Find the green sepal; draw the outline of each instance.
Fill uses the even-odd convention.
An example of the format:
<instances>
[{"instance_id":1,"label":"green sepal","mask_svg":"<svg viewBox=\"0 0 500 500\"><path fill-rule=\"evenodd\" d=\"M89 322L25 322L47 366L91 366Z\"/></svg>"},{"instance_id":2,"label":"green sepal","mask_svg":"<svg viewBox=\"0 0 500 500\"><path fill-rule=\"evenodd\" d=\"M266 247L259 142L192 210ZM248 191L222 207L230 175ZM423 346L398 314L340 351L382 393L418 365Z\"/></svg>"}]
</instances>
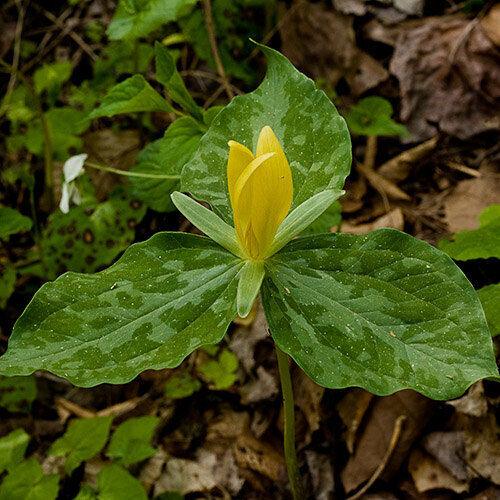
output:
<instances>
[{"instance_id":1,"label":"green sepal","mask_svg":"<svg viewBox=\"0 0 500 500\"><path fill-rule=\"evenodd\" d=\"M250 312L254 302L259 292L265 274L264 263L263 261L258 261L248 260L245 264L240 273L237 291L237 310L238 314L241 318L245 318Z\"/></svg>"},{"instance_id":2,"label":"green sepal","mask_svg":"<svg viewBox=\"0 0 500 500\"><path fill-rule=\"evenodd\" d=\"M277 252L282 248L290 241L304 230L331 206L334 201L344 194L344 191L324 190L305 201L292 211L285 219L280 226L278 230L268 254L271 255Z\"/></svg>"},{"instance_id":3,"label":"green sepal","mask_svg":"<svg viewBox=\"0 0 500 500\"><path fill-rule=\"evenodd\" d=\"M213 212L186 195L177 191L171 194L172 201L178 210L196 227L220 245L235 255L241 258L245 258L238 242L236 232L234 228L225 222Z\"/></svg>"}]
</instances>

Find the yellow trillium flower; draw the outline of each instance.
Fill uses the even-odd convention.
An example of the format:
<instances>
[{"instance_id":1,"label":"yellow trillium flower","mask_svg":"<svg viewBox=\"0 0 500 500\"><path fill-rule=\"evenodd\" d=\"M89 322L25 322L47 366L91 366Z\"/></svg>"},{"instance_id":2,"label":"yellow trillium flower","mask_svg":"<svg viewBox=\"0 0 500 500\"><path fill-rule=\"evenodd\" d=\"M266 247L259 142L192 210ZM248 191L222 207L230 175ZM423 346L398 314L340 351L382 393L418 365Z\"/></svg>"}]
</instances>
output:
<instances>
[{"instance_id":1,"label":"yellow trillium flower","mask_svg":"<svg viewBox=\"0 0 500 500\"><path fill-rule=\"evenodd\" d=\"M227 167L228 189L233 212L234 224L239 242L244 252L250 259L261 260L265 258L279 227L291 208L293 193L292 171L277 137L269 126L264 126L260 132L255 155L245 146L235 141L229 141L229 155Z\"/></svg>"}]
</instances>

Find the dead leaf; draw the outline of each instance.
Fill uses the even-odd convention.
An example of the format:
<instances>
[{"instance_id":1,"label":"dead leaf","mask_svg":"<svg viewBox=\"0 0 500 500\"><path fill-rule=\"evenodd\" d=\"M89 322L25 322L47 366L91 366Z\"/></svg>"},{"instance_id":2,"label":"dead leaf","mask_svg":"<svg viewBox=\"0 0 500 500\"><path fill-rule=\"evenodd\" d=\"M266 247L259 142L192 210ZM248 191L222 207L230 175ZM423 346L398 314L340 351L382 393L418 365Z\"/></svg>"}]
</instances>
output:
<instances>
[{"instance_id":1,"label":"dead leaf","mask_svg":"<svg viewBox=\"0 0 500 500\"><path fill-rule=\"evenodd\" d=\"M483 29L487 35L495 45L500 46L500 4L498 4L493 6L490 10L481 20L481 25Z\"/></svg>"},{"instance_id":2,"label":"dead leaf","mask_svg":"<svg viewBox=\"0 0 500 500\"><path fill-rule=\"evenodd\" d=\"M500 64L499 53L478 22L461 16L442 16L434 18L427 18L418 25L409 27L400 33L390 65L390 71L399 79L402 98L401 118L407 125L412 135L412 140L426 140L440 130L462 139L466 139L485 131L500 127Z\"/></svg>"},{"instance_id":3,"label":"dead leaf","mask_svg":"<svg viewBox=\"0 0 500 500\"><path fill-rule=\"evenodd\" d=\"M421 493L437 489L445 489L453 491L456 493L463 493L468 491L468 484L455 478L438 462L428 455L417 448L413 450L410 456L408 468L417 489L419 493Z\"/></svg>"},{"instance_id":4,"label":"dead leaf","mask_svg":"<svg viewBox=\"0 0 500 500\"><path fill-rule=\"evenodd\" d=\"M341 474L342 481L346 492L351 492L371 478L386 454L391 441L396 423L402 416L406 418L398 443L393 452L381 477L387 479L391 477L400 467L406 457L411 446L417 438L430 416L430 411L434 403L423 396L410 390L403 390L393 395L377 399L370 410L365 428L360 436L354 453L350 458Z\"/></svg>"},{"instance_id":5,"label":"dead leaf","mask_svg":"<svg viewBox=\"0 0 500 500\"><path fill-rule=\"evenodd\" d=\"M474 229L478 227L478 218L483 209L494 203L500 203L500 177L495 166L484 162L479 171L481 175L479 178L469 179L461 181L445 200L444 204L446 220L448 228L451 233L466 229Z\"/></svg>"},{"instance_id":6,"label":"dead leaf","mask_svg":"<svg viewBox=\"0 0 500 500\"><path fill-rule=\"evenodd\" d=\"M446 403L455 407L456 411L469 416L478 417L485 416L488 410L488 404L484 394L484 388L481 380L470 387L467 393L459 399L449 401Z\"/></svg>"},{"instance_id":7,"label":"dead leaf","mask_svg":"<svg viewBox=\"0 0 500 500\"><path fill-rule=\"evenodd\" d=\"M282 51L294 64L313 78L326 81L333 89L341 78L345 78L354 94L358 95L386 80L388 73L383 66L370 56L359 49L356 44L352 18L344 15L319 3L311 3L306 2L292 10L288 11L283 20L280 30L282 41ZM303 44L306 39L308 44Z\"/></svg>"},{"instance_id":8,"label":"dead leaf","mask_svg":"<svg viewBox=\"0 0 500 500\"><path fill-rule=\"evenodd\" d=\"M422 442L423 447L431 455L450 473L459 481L467 482L471 478L471 474L469 473L465 459L465 446L464 433L460 431L453 431L449 432L433 432L427 435Z\"/></svg>"},{"instance_id":9,"label":"dead leaf","mask_svg":"<svg viewBox=\"0 0 500 500\"><path fill-rule=\"evenodd\" d=\"M401 208L397 207L386 214L369 223L355 225L351 224L347 221L343 222L341 228L342 228L342 232L354 234L365 234L376 229L385 228L392 228L400 230L404 230L404 217Z\"/></svg>"},{"instance_id":10,"label":"dead leaf","mask_svg":"<svg viewBox=\"0 0 500 500\"><path fill-rule=\"evenodd\" d=\"M259 366L256 370L257 378L254 378L243 386L240 391L242 404L246 405L273 398L279 393L279 388L276 374L266 370L263 366Z\"/></svg>"},{"instance_id":11,"label":"dead leaf","mask_svg":"<svg viewBox=\"0 0 500 500\"><path fill-rule=\"evenodd\" d=\"M316 452L312 450L306 450L305 455L312 481L313 496L315 500L329 500L333 498L334 492L334 484L333 465L331 459L328 455Z\"/></svg>"},{"instance_id":12,"label":"dead leaf","mask_svg":"<svg viewBox=\"0 0 500 500\"><path fill-rule=\"evenodd\" d=\"M367 7L364 0L333 0L333 4L336 10L344 14L352 14L358 16L364 15L367 11Z\"/></svg>"},{"instance_id":13,"label":"dead leaf","mask_svg":"<svg viewBox=\"0 0 500 500\"><path fill-rule=\"evenodd\" d=\"M354 388L345 395L337 405L337 410L341 419L346 427L346 431L344 435L347 448L350 454L352 454L354 450L354 446L357 436L358 430L369 407L374 397L371 393L359 388Z\"/></svg>"},{"instance_id":14,"label":"dead leaf","mask_svg":"<svg viewBox=\"0 0 500 500\"><path fill-rule=\"evenodd\" d=\"M149 459L147 461L140 471L139 479L144 486L147 492L149 491L160 477L165 463L167 461L168 455L164 449L160 447L156 451L155 455Z\"/></svg>"},{"instance_id":15,"label":"dead leaf","mask_svg":"<svg viewBox=\"0 0 500 500\"><path fill-rule=\"evenodd\" d=\"M372 169L360 164L357 166L357 170L365 176L370 184L381 194L395 200L404 200L408 201L411 199L409 195L402 190L394 183Z\"/></svg>"}]
</instances>

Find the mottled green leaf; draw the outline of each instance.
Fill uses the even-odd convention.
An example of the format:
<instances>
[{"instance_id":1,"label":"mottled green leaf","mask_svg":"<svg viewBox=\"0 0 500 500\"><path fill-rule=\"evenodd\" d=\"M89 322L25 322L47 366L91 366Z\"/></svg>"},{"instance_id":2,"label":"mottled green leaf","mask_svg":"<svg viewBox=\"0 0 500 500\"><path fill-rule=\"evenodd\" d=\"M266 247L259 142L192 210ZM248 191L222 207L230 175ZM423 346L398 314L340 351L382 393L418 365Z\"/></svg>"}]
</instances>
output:
<instances>
[{"instance_id":1,"label":"mottled green leaf","mask_svg":"<svg viewBox=\"0 0 500 500\"><path fill-rule=\"evenodd\" d=\"M131 418L120 424L114 432L110 441L106 454L109 457L118 461L123 465L128 466L146 459L154 455L156 450L150 445L156 428L159 422L159 418L154 416L141 416L139 417Z\"/></svg>"},{"instance_id":2,"label":"mottled green leaf","mask_svg":"<svg viewBox=\"0 0 500 500\"><path fill-rule=\"evenodd\" d=\"M500 334L500 283L489 285L478 290L478 294L482 304L490 330L493 336Z\"/></svg>"},{"instance_id":3,"label":"mottled green leaf","mask_svg":"<svg viewBox=\"0 0 500 500\"><path fill-rule=\"evenodd\" d=\"M456 260L464 261L470 259L500 258L500 204L490 206L483 211L479 218L479 228L475 230L467 230L461 231L455 234L452 241L442 240L439 243L439 248Z\"/></svg>"},{"instance_id":4,"label":"mottled green leaf","mask_svg":"<svg viewBox=\"0 0 500 500\"><path fill-rule=\"evenodd\" d=\"M5 436L0 438L0 474L18 464L23 460L30 438L28 434L22 429L16 429Z\"/></svg>"},{"instance_id":5,"label":"mottled green leaf","mask_svg":"<svg viewBox=\"0 0 500 500\"><path fill-rule=\"evenodd\" d=\"M157 41L155 45L156 75L158 82L165 86L172 100L178 104L186 111L198 120L203 121L202 109L196 103L186 88L184 83L180 75L177 70L176 64L174 59L167 48Z\"/></svg>"},{"instance_id":6,"label":"mottled green leaf","mask_svg":"<svg viewBox=\"0 0 500 500\"><path fill-rule=\"evenodd\" d=\"M30 230L32 226L32 219L21 214L16 210L9 207L0 207L0 240L7 240L11 235Z\"/></svg>"},{"instance_id":7,"label":"mottled green leaf","mask_svg":"<svg viewBox=\"0 0 500 500\"><path fill-rule=\"evenodd\" d=\"M371 96L360 100L357 104L352 107L346 116L346 120L349 127L352 132L359 135L376 136L391 136L395 135L404 136L410 135L405 126L398 123L392 119L393 109L391 103L385 99L377 96Z\"/></svg>"},{"instance_id":8,"label":"mottled green leaf","mask_svg":"<svg viewBox=\"0 0 500 500\"><path fill-rule=\"evenodd\" d=\"M54 212L49 218L48 223L42 234L42 261L49 278L54 278L67 270L81 272L93 272L108 264L134 240L136 226L141 220L145 213L145 207L138 201L116 196L105 202L95 205L74 207L66 214L59 211Z\"/></svg>"},{"instance_id":9,"label":"mottled green leaf","mask_svg":"<svg viewBox=\"0 0 500 500\"><path fill-rule=\"evenodd\" d=\"M97 478L99 493L98 500L147 500L147 495L141 483L127 471L119 465L111 464L103 468L100 472Z\"/></svg>"},{"instance_id":10,"label":"mottled green leaf","mask_svg":"<svg viewBox=\"0 0 500 500\"><path fill-rule=\"evenodd\" d=\"M59 476L55 474L44 476L42 468L35 458L30 458L11 469L9 473L0 486L0 500L55 500L57 496L59 488Z\"/></svg>"},{"instance_id":11,"label":"mottled green leaf","mask_svg":"<svg viewBox=\"0 0 500 500\"><path fill-rule=\"evenodd\" d=\"M261 46L268 59L268 72L262 84L252 93L237 97L216 116L207 132L201 140L199 149L193 158L183 169L181 183L182 191L189 192L197 199L208 201L227 223L232 223L232 213L227 190L226 169L229 139L235 140L254 150L261 127L270 125L281 142L293 172L294 194L294 208L313 195L327 189L340 190L349 171L351 162L350 136L346 124L326 95L315 87L314 83L294 68L286 58L272 49Z\"/></svg>"},{"instance_id":12,"label":"mottled green leaf","mask_svg":"<svg viewBox=\"0 0 500 500\"><path fill-rule=\"evenodd\" d=\"M15 290L15 286L17 274L16 269L8 261L4 264L0 264L0 310L6 307L8 300L14 291Z\"/></svg>"},{"instance_id":13,"label":"mottled green leaf","mask_svg":"<svg viewBox=\"0 0 500 500\"><path fill-rule=\"evenodd\" d=\"M406 388L411 388L434 399L450 399L458 396L477 379L498 376L491 340L477 294L463 274L447 256L430 245L395 230L382 229L365 236L330 234L299 238L293 241L266 263L267 274L262 288L263 302L271 333L278 347L290 355L314 381L323 386L335 388L358 386L376 394L385 395Z\"/></svg>"},{"instance_id":14,"label":"mottled green leaf","mask_svg":"<svg viewBox=\"0 0 500 500\"><path fill-rule=\"evenodd\" d=\"M94 275L66 274L42 287L17 322L10 338L7 352L0 360L0 373L7 375L23 375L39 369L45 369L68 379L77 385L90 386L105 382L112 383L125 383L146 369L159 369L177 366L187 355L200 346L219 342L236 313L237 274L244 263L207 238L181 233L158 233L148 241L131 246L113 267Z\"/></svg>"},{"instance_id":15,"label":"mottled green leaf","mask_svg":"<svg viewBox=\"0 0 500 500\"><path fill-rule=\"evenodd\" d=\"M164 386L164 392L166 397L174 399L181 399L190 396L201 388L201 384L198 379L193 377L188 372L182 372L172 375L167 381Z\"/></svg>"},{"instance_id":16,"label":"mottled green leaf","mask_svg":"<svg viewBox=\"0 0 500 500\"><path fill-rule=\"evenodd\" d=\"M176 20L178 16L185 14L198 0L120 0L114 16L108 28L107 33L111 40L128 39L134 39L146 36L151 32L159 28L163 25Z\"/></svg>"},{"instance_id":17,"label":"mottled green leaf","mask_svg":"<svg viewBox=\"0 0 500 500\"><path fill-rule=\"evenodd\" d=\"M198 146L205 129L195 120L189 117L184 117L178 119L168 127L164 137L152 143L145 148L139 157L137 166L133 167L132 171L141 173L180 176L182 168L192 157ZM179 180L161 179L150 179L135 177L131 177L132 194L155 210L161 212L174 210L170 195L179 185Z\"/></svg>"},{"instance_id":18,"label":"mottled green leaf","mask_svg":"<svg viewBox=\"0 0 500 500\"><path fill-rule=\"evenodd\" d=\"M168 112L172 111L171 105L145 80L143 76L138 74L131 77L113 87L103 100L100 106L89 115L91 119L105 116L110 117L115 115L138 112L159 111Z\"/></svg>"},{"instance_id":19,"label":"mottled green leaf","mask_svg":"<svg viewBox=\"0 0 500 500\"><path fill-rule=\"evenodd\" d=\"M84 418L71 420L67 430L63 436L55 441L50 448L48 454L52 456L66 456L65 471L69 474L83 462L97 455L103 448L107 442L111 425L113 418L111 415L106 417Z\"/></svg>"},{"instance_id":20,"label":"mottled green leaf","mask_svg":"<svg viewBox=\"0 0 500 500\"><path fill-rule=\"evenodd\" d=\"M214 389L219 390L223 390L227 389L233 385L237 379L238 359L235 354L228 349L223 349L216 360L214 359L207 360L198 367L199 371L207 381L211 383Z\"/></svg>"},{"instance_id":21,"label":"mottled green leaf","mask_svg":"<svg viewBox=\"0 0 500 500\"><path fill-rule=\"evenodd\" d=\"M18 412L29 412L32 402L36 399L37 393L37 388L35 378L31 376L25 377L18 377L0 377L0 407L2 407L13 413Z\"/></svg>"}]
</instances>

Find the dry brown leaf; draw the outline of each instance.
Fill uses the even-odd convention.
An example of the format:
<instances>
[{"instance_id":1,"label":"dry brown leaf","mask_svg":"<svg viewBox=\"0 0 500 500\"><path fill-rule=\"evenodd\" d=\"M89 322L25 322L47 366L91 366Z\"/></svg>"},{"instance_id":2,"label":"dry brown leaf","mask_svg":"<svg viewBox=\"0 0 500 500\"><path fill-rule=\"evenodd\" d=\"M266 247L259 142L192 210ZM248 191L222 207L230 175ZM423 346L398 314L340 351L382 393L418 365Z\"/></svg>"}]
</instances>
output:
<instances>
[{"instance_id":1,"label":"dry brown leaf","mask_svg":"<svg viewBox=\"0 0 500 500\"><path fill-rule=\"evenodd\" d=\"M404 216L401 208L397 207L386 214L369 223L354 225L347 222L343 222L341 228L342 232L354 234L365 234L376 229L385 228L392 228L400 230L404 230Z\"/></svg>"},{"instance_id":2,"label":"dry brown leaf","mask_svg":"<svg viewBox=\"0 0 500 500\"><path fill-rule=\"evenodd\" d=\"M386 80L389 74L377 61L357 47L351 18L321 4L305 2L292 11L288 11L283 20L280 30L282 41L282 51L294 64L313 78L326 81L330 86L335 87L341 78L345 78L354 94L358 95ZM306 45L303 40L308 40Z\"/></svg>"},{"instance_id":3,"label":"dry brown leaf","mask_svg":"<svg viewBox=\"0 0 500 500\"><path fill-rule=\"evenodd\" d=\"M412 477L418 492L421 493L437 489L445 489L450 490L456 493L463 493L468 491L468 485L465 481L460 481L455 478L438 462L428 455L417 448L411 452L408 469Z\"/></svg>"},{"instance_id":4,"label":"dry brown leaf","mask_svg":"<svg viewBox=\"0 0 500 500\"><path fill-rule=\"evenodd\" d=\"M487 35L495 45L500 46L500 3L491 8L489 12L481 19L481 25Z\"/></svg>"},{"instance_id":5,"label":"dry brown leaf","mask_svg":"<svg viewBox=\"0 0 500 500\"><path fill-rule=\"evenodd\" d=\"M402 415L406 418L399 440L381 478L389 479L400 467L406 457L411 446L418 436L430 417L430 411L434 403L423 396L410 390L403 390L393 395L377 399L371 408L366 425L360 436L354 453L350 458L341 474L342 481L346 492L351 492L370 479L382 461L389 447L396 423Z\"/></svg>"},{"instance_id":6,"label":"dry brown leaf","mask_svg":"<svg viewBox=\"0 0 500 500\"><path fill-rule=\"evenodd\" d=\"M357 436L358 431L365 415L374 397L371 393L359 388L354 388L345 395L337 405L337 410L341 419L346 427L346 431L344 435L348 451L352 454L354 450L354 446Z\"/></svg>"},{"instance_id":7,"label":"dry brown leaf","mask_svg":"<svg viewBox=\"0 0 500 500\"><path fill-rule=\"evenodd\" d=\"M480 213L488 206L495 203L500 203L500 176L496 168L492 165L485 162L479 170L481 176L478 178L462 180L445 200L444 204L446 220L450 232L454 233L461 230L468 229L474 229L478 227L478 218Z\"/></svg>"},{"instance_id":8,"label":"dry brown leaf","mask_svg":"<svg viewBox=\"0 0 500 500\"><path fill-rule=\"evenodd\" d=\"M485 131L500 127L500 64L499 53L478 22L461 16L442 16L434 18L427 18L418 25L409 27L400 34L390 66L391 72L399 79L402 102L401 118L407 125L412 135L412 140L426 140L440 130L462 139L466 139Z\"/></svg>"},{"instance_id":9,"label":"dry brown leaf","mask_svg":"<svg viewBox=\"0 0 500 500\"><path fill-rule=\"evenodd\" d=\"M243 386L240 391L241 399L242 404L246 405L273 398L279 393L279 386L276 374L267 370L262 366L258 366L256 370L257 378L254 378Z\"/></svg>"},{"instance_id":10,"label":"dry brown leaf","mask_svg":"<svg viewBox=\"0 0 500 500\"><path fill-rule=\"evenodd\" d=\"M464 433L460 431L453 431L449 432L435 432L428 434L422 442L423 447L431 455L449 472L458 480L466 482L471 478L465 459L465 446Z\"/></svg>"},{"instance_id":11,"label":"dry brown leaf","mask_svg":"<svg viewBox=\"0 0 500 500\"><path fill-rule=\"evenodd\" d=\"M364 0L333 0L333 4L336 10L344 14L352 14L358 16L364 15L367 11L367 7Z\"/></svg>"},{"instance_id":12,"label":"dry brown leaf","mask_svg":"<svg viewBox=\"0 0 500 500\"><path fill-rule=\"evenodd\" d=\"M474 417L480 417L485 416L488 410L488 404L484 394L484 388L481 380L470 387L467 393L459 399L448 401L447 404L451 405L455 408L457 412Z\"/></svg>"},{"instance_id":13,"label":"dry brown leaf","mask_svg":"<svg viewBox=\"0 0 500 500\"><path fill-rule=\"evenodd\" d=\"M139 479L144 486L147 492L149 491L160 477L165 463L167 461L168 455L164 449L160 447L156 451L155 455L149 459L147 461L140 471Z\"/></svg>"},{"instance_id":14,"label":"dry brown leaf","mask_svg":"<svg viewBox=\"0 0 500 500\"><path fill-rule=\"evenodd\" d=\"M316 452L308 449L305 453L306 460L312 480L313 494L315 500L329 500L333 498L334 492L334 482L333 467L331 459L328 455Z\"/></svg>"}]
</instances>

